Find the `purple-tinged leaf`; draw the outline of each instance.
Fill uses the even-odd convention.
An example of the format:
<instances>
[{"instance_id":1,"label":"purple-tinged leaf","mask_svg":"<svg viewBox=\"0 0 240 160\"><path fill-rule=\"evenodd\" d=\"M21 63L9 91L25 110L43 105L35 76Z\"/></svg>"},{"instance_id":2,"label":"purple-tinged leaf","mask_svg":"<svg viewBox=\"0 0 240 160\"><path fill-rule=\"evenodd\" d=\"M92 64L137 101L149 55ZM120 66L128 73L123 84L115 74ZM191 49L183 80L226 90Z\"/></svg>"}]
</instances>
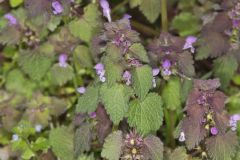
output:
<instances>
[{"instance_id":1,"label":"purple-tinged leaf","mask_svg":"<svg viewBox=\"0 0 240 160\"><path fill-rule=\"evenodd\" d=\"M98 106L97 111L96 109L97 119L97 124L96 126L98 139L102 145L102 142L103 144L105 138L111 133L112 125L112 123L104 107L102 106Z\"/></svg>"},{"instance_id":2,"label":"purple-tinged leaf","mask_svg":"<svg viewBox=\"0 0 240 160\"><path fill-rule=\"evenodd\" d=\"M145 160L151 159L152 160L163 160L163 144L159 138L155 136L151 135L150 135L144 139L144 144L143 155Z\"/></svg>"},{"instance_id":3,"label":"purple-tinged leaf","mask_svg":"<svg viewBox=\"0 0 240 160\"><path fill-rule=\"evenodd\" d=\"M230 157L233 157L236 151L236 147L238 144L238 142L236 134L230 131L225 134L219 134L218 136L214 136L206 140L206 149L208 153L208 154L212 159L213 160L227 160L232 158Z\"/></svg>"},{"instance_id":4,"label":"purple-tinged leaf","mask_svg":"<svg viewBox=\"0 0 240 160\"><path fill-rule=\"evenodd\" d=\"M74 156L77 157L83 153L85 151L89 151L91 146L92 134L91 132L92 126L91 124L85 123L86 124L82 124L80 127L76 129L74 136Z\"/></svg>"}]
</instances>

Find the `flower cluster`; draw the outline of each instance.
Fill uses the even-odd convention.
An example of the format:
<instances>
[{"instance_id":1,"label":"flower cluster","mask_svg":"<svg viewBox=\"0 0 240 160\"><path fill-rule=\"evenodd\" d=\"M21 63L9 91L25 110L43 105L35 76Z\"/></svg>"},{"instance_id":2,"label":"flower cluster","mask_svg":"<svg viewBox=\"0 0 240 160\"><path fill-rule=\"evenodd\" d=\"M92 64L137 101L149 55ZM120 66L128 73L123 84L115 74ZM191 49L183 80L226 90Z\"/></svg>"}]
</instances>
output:
<instances>
[{"instance_id":1,"label":"flower cluster","mask_svg":"<svg viewBox=\"0 0 240 160\"><path fill-rule=\"evenodd\" d=\"M36 48L36 46L38 46L40 42L40 40L36 31L33 30L28 27L24 30L24 35L21 41L22 41L23 44L25 48Z\"/></svg>"},{"instance_id":2,"label":"flower cluster","mask_svg":"<svg viewBox=\"0 0 240 160\"><path fill-rule=\"evenodd\" d=\"M124 147L123 152L124 154L122 155L122 159L126 159L137 160L143 159L143 148L144 144L143 142L143 138L138 135L135 131L133 131L128 134L126 134L124 141Z\"/></svg>"},{"instance_id":3,"label":"flower cluster","mask_svg":"<svg viewBox=\"0 0 240 160\"><path fill-rule=\"evenodd\" d=\"M105 72L104 65L101 63L99 63L95 65L94 69L96 70L96 74L99 76L99 80L102 82L105 82L106 81Z\"/></svg>"},{"instance_id":4,"label":"flower cluster","mask_svg":"<svg viewBox=\"0 0 240 160\"><path fill-rule=\"evenodd\" d=\"M191 53L195 53L195 49L193 45L196 42L197 38L192 36L190 36L185 39L173 36L168 33L162 33L159 38L152 41L149 46L150 56L150 57L155 66L160 66L162 77L167 78L173 74L178 74L188 76L193 76L194 74L193 61ZM188 51L189 49L191 52L190 54Z\"/></svg>"},{"instance_id":5,"label":"flower cluster","mask_svg":"<svg viewBox=\"0 0 240 160\"><path fill-rule=\"evenodd\" d=\"M240 3L237 3L234 8L230 11L228 13L229 16L232 21L233 27L233 28L240 29Z\"/></svg>"},{"instance_id":6,"label":"flower cluster","mask_svg":"<svg viewBox=\"0 0 240 160\"><path fill-rule=\"evenodd\" d=\"M123 74L123 78L126 83L127 86L128 84L128 87L131 83L131 79L132 77L130 72L126 70Z\"/></svg>"},{"instance_id":7,"label":"flower cluster","mask_svg":"<svg viewBox=\"0 0 240 160\"><path fill-rule=\"evenodd\" d=\"M106 42L110 42L121 48L123 54L125 54L128 50L130 46L134 43L139 42L139 34L135 31L130 28L130 23L128 19L124 18L115 22L105 23L104 26L105 30L103 35L101 36L102 40Z\"/></svg>"}]
</instances>

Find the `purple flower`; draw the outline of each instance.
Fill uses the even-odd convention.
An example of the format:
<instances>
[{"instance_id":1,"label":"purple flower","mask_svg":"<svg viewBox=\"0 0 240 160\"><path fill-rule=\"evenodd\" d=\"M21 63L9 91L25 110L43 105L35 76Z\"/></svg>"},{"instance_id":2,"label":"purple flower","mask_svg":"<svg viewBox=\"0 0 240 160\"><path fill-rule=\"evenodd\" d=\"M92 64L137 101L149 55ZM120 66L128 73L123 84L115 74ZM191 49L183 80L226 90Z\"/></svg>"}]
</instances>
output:
<instances>
[{"instance_id":1,"label":"purple flower","mask_svg":"<svg viewBox=\"0 0 240 160\"><path fill-rule=\"evenodd\" d=\"M68 60L67 54L60 54L59 57L59 66L65 68L67 67L67 58Z\"/></svg>"},{"instance_id":2,"label":"purple flower","mask_svg":"<svg viewBox=\"0 0 240 160\"><path fill-rule=\"evenodd\" d=\"M100 0L100 4L103 10L103 15L107 18L110 23L111 21L111 17L110 12L111 12L109 4L107 0Z\"/></svg>"},{"instance_id":3,"label":"purple flower","mask_svg":"<svg viewBox=\"0 0 240 160\"><path fill-rule=\"evenodd\" d=\"M181 132L179 137L179 141L182 142L183 142L187 139L185 137L185 133L183 132Z\"/></svg>"},{"instance_id":4,"label":"purple flower","mask_svg":"<svg viewBox=\"0 0 240 160\"><path fill-rule=\"evenodd\" d=\"M200 105L207 105L207 96L204 94L203 94L197 99L197 103Z\"/></svg>"},{"instance_id":5,"label":"purple flower","mask_svg":"<svg viewBox=\"0 0 240 160\"><path fill-rule=\"evenodd\" d=\"M160 70L159 68L155 68L152 70L153 77L153 81L152 81L154 89L156 86L156 76L159 74Z\"/></svg>"},{"instance_id":6,"label":"purple flower","mask_svg":"<svg viewBox=\"0 0 240 160\"><path fill-rule=\"evenodd\" d=\"M139 60L135 59L131 59L128 63L129 63L128 66L129 66L132 67L130 66L138 67L142 66L142 64Z\"/></svg>"},{"instance_id":7,"label":"purple flower","mask_svg":"<svg viewBox=\"0 0 240 160\"><path fill-rule=\"evenodd\" d=\"M167 59L165 59L162 63L163 72L162 72L164 76L170 76L172 73L170 69L171 65L171 62Z\"/></svg>"},{"instance_id":8,"label":"purple flower","mask_svg":"<svg viewBox=\"0 0 240 160\"><path fill-rule=\"evenodd\" d=\"M10 13L8 13L4 15L4 18L8 20L10 26L11 25L16 25L17 23L17 19Z\"/></svg>"},{"instance_id":9,"label":"purple flower","mask_svg":"<svg viewBox=\"0 0 240 160\"><path fill-rule=\"evenodd\" d=\"M218 129L216 127L212 127L210 130L211 134L215 136L216 135L218 134Z\"/></svg>"},{"instance_id":10,"label":"purple flower","mask_svg":"<svg viewBox=\"0 0 240 160\"><path fill-rule=\"evenodd\" d=\"M128 20L132 18L132 16L128 14L124 14L123 19L128 19Z\"/></svg>"},{"instance_id":11,"label":"purple flower","mask_svg":"<svg viewBox=\"0 0 240 160\"><path fill-rule=\"evenodd\" d=\"M123 78L126 82L126 85L130 85L131 83L131 73L129 71L125 71L123 74Z\"/></svg>"},{"instance_id":12,"label":"purple flower","mask_svg":"<svg viewBox=\"0 0 240 160\"><path fill-rule=\"evenodd\" d=\"M112 42L113 43L117 45L118 46L122 47L123 49L123 53L126 53L128 49L131 45L132 44L131 41L128 40L125 34L123 34L119 32L120 33L117 33ZM131 28L130 24L128 24L128 28Z\"/></svg>"},{"instance_id":13,"label":"purple flower","mask_svg":"<svg viewBox=\"0 0 240 160\"><path fill-rule=\"evenodd\" d=\"M233 26L235 28L239 28L240 24L240 21L238 20L232 20Z\"/></svg>"},{"instance_id":14,"label":"purple flower","mask_svg":"<svg viewBox=\"0 0 240 160\"><path fill-rule=\"evenodd\" d=\"M90 118L96 118L96 112L92 112L88 114Z\"/></svg>"},{"instance_id":15,"label":"purple flower","mask_svg":"<svg viewBox=\"0 0 240 160\"><path fill-rule=\"evenodd\" d=\"M168 55L170 54L170 51L166 51L165 54Z\"/></svg>"},{"instance_id":16,"label":"purple flower","mask_svg":"<svg viewBox=\"0 0 240 160\"><path fill-rule=\"evenodd\" d=\"M105 72L104 65L101 63L99 63L95 65L94 69L96 70L96 74L98 75L101 82L105 82L106 80L105 76Z\"/></svg>"},{"instance_id":17,"label":"purple flower","mask_svg":"<svg viewBox=\"0 0 240 160\"><path fill-rule=\"evenodd\" d=\"M78 88L77 89L78 93L83 94L86 92L86 88L84 87L80 87Z\"/></svg>"},{"instance_id":18,"label":"purple flower","mask_svg":"<svg viewBox=\"0 0 240 160\"><path fill-rule=\"evenodd\" d=\"M18 141L19 140L19 136L17 134L13 134L12 137L12 141Z\"/></svg>"},{"instance_id":19,"label":"purple flower","mask_svg":"<svg viewBox=\"0 0 240 160\"><path fill-rule=\"evenodd\" d=\"M42 131L43 126L41 124L37 124L35 127L35 131L39 133L40 132Z\"/></svg>"},{"instance_id":20,"label":"purple flower","mask_svg":"<svg viewBox=\"0 0 240 160\"><path fill-rule=\"evenodd\" d=\"M153 76L157 76L159 74L160 70L159 68L155 68L152 70Z\"/></svg>"},{"instance_id":21,"label":"purple flower","mask_svg":"<svg viewBox=\"0 0 240 160\"><path fill-rule=\"evenodd\" d=\"M172 73L170 70L166 69L163 71L163 75L168 76L170 76Z\"/></svg>"},{"instance_id":22,"label":"purple flower","mask_svg":"<svg viewBox=\"0 0 240 160\"><path fill-rule=\"evenodd\" d=\"M195 52L195 48L193 46L193 42L194 44L197 40L197 38L193 36L188 36L185 41L185 43L183 49L183 50L190 49L193 54Z\"/></svg>"},{"instance_id":23,"label":"purple flower","mask_svg":"<svg viewBox=\"0 0 240 160\"><path fill-rule=\"evenodd\" d=\"M239 121L240 119L240 114L235 114L231 116L230 119L229 124L230 122L231 129L232 131L236 131L237 127L237 121Z\"/></svg>"},{"instance_id":24,"label":"purple flower","mask_svg":"<svg viewBox=\"0 0 240 160\"><path fill-rule=\"evenodd\" d=\"M60 2L56 1L53 1L52 4L53 12L55 15L60 14L63 12L63 7Z\"/></svg>"},{"instance_id":25,"label":"purple flower","mask_svg":"<svg viewBox=\"0 0 240 160\"><path fill-rule=\"evenodd\" d=\"M167 59L163 61L162 65L163 69L169 69L171 66L171 62Z\"/></svg>"},{"instance_id":26,"label":"purple flower","mask_svg":"<svg viewBox=\"0 0 240 160\"><path fill-rule=\"evenodd\" d=\"M128 14L124 14L123 19L129 20L128 21L128 28L131 29L130 20L132 17L132 16Z\"/></svg>"},{"instance_id":27,"label":"purple flower","mask_svg":"<svg viewBox=\"0 0 240 160\"><path fill-rule=\"evenodd\" d=\"M231 20L232 20L233 28L240 29L240 3L236 3L238 4L236 5L235 6L232 10L228 12L228 14Z\"/></svg>"}]
</instances>

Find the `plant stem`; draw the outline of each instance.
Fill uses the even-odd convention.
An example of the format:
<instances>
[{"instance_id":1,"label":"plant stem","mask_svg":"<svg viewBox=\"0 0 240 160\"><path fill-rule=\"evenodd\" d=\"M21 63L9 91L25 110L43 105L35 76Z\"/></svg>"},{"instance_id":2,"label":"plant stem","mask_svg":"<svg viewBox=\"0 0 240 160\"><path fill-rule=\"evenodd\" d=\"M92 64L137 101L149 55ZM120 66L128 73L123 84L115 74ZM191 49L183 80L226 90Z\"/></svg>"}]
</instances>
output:
<instances>
[{"instance_id":1,"label":"plant stem","mask_svg":"<svg viewBox=\"0 0 240 160\"><path fill-rule=\"evenodd\" d=\"M166 137L167 145L168 143L170 147L173 148L175 147L175 140L173 134L175 127L175 123L176 121L175 116L175 112L173 111L167 110L169 109L164 109L164 112L166 124Z\"/></svg>"},{"instance_id":2,"label":"plant stem","mask_svg":"<svg viewBox=\"0 0 240 160\"><path fill-rule=\"evenodd\" d=\"M76 65L72 59L71 65L72 63L74 75L73 79L73 83L75 91L75 93L77 97L78 99L80 95L79 94L77 90L78 86L78 77L77 79L78 74L76 70Z\"/></svg>"},{"instance_id":3,"label":"plant stem","mask_svg":"<svg viewBox=\"0 0 240 160\"><path fill-rule=\"evenodd\" d=\"M112 10L111 12L114 13L118 10L129 2L129 0L125 0L115 6Z\"/></svg>"},{"instance_id":4,"label":"plant stem","mask_svg":"<svg viewBox=\"0 0 240 160\"><path fill-rule=\"evenodd\" d=\"M167 8L167 0L161 0L161 15L162 27L162 31L167 32L168 30L168 23Z\"/></svg>"},{"instance_id":5,"label":"plant stem","mask_svg":"<svg viewBox=\"0 0 240 160\"><path fill-rule=\"evenodd\" d=\"M147 36L159 36L159 32L145 25L140 23L137 21L131 20L131 23L134 28L140 32L141 32Z\"/></svg>"}]
</instances>

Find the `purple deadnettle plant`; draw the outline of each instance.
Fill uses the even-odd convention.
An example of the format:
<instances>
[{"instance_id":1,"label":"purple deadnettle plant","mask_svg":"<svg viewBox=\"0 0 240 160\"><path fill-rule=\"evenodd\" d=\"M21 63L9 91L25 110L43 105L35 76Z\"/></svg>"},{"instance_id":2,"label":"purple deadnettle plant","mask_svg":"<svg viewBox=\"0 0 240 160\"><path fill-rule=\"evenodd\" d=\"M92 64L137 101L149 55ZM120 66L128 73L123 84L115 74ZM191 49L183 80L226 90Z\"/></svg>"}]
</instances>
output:
<instances>
[{"instance_id":1,"label":"purple deadnettle plant","mask_svg":"<svg viewBox=\"0 0 240 160\"><path fill-rule=\"evenodd\" d=\"M220 91L215 90L221 85L218 79L211 80L195 80L193 88L190 92L187 100L185 109L186 113L186 117L183 118L181 126L183 127L181 129L180 140L184 133L186 140L186 145L190 150L196 147L202 148L205 144L208 149L219 137L223 136L231 135L234 140L237 136L230 130L230 126L234 128L237 118L233 116L231 119L224 109L225 105L226 96ZM228 124L230 120L230 125Z\"/></svg>"}]
</instances>

